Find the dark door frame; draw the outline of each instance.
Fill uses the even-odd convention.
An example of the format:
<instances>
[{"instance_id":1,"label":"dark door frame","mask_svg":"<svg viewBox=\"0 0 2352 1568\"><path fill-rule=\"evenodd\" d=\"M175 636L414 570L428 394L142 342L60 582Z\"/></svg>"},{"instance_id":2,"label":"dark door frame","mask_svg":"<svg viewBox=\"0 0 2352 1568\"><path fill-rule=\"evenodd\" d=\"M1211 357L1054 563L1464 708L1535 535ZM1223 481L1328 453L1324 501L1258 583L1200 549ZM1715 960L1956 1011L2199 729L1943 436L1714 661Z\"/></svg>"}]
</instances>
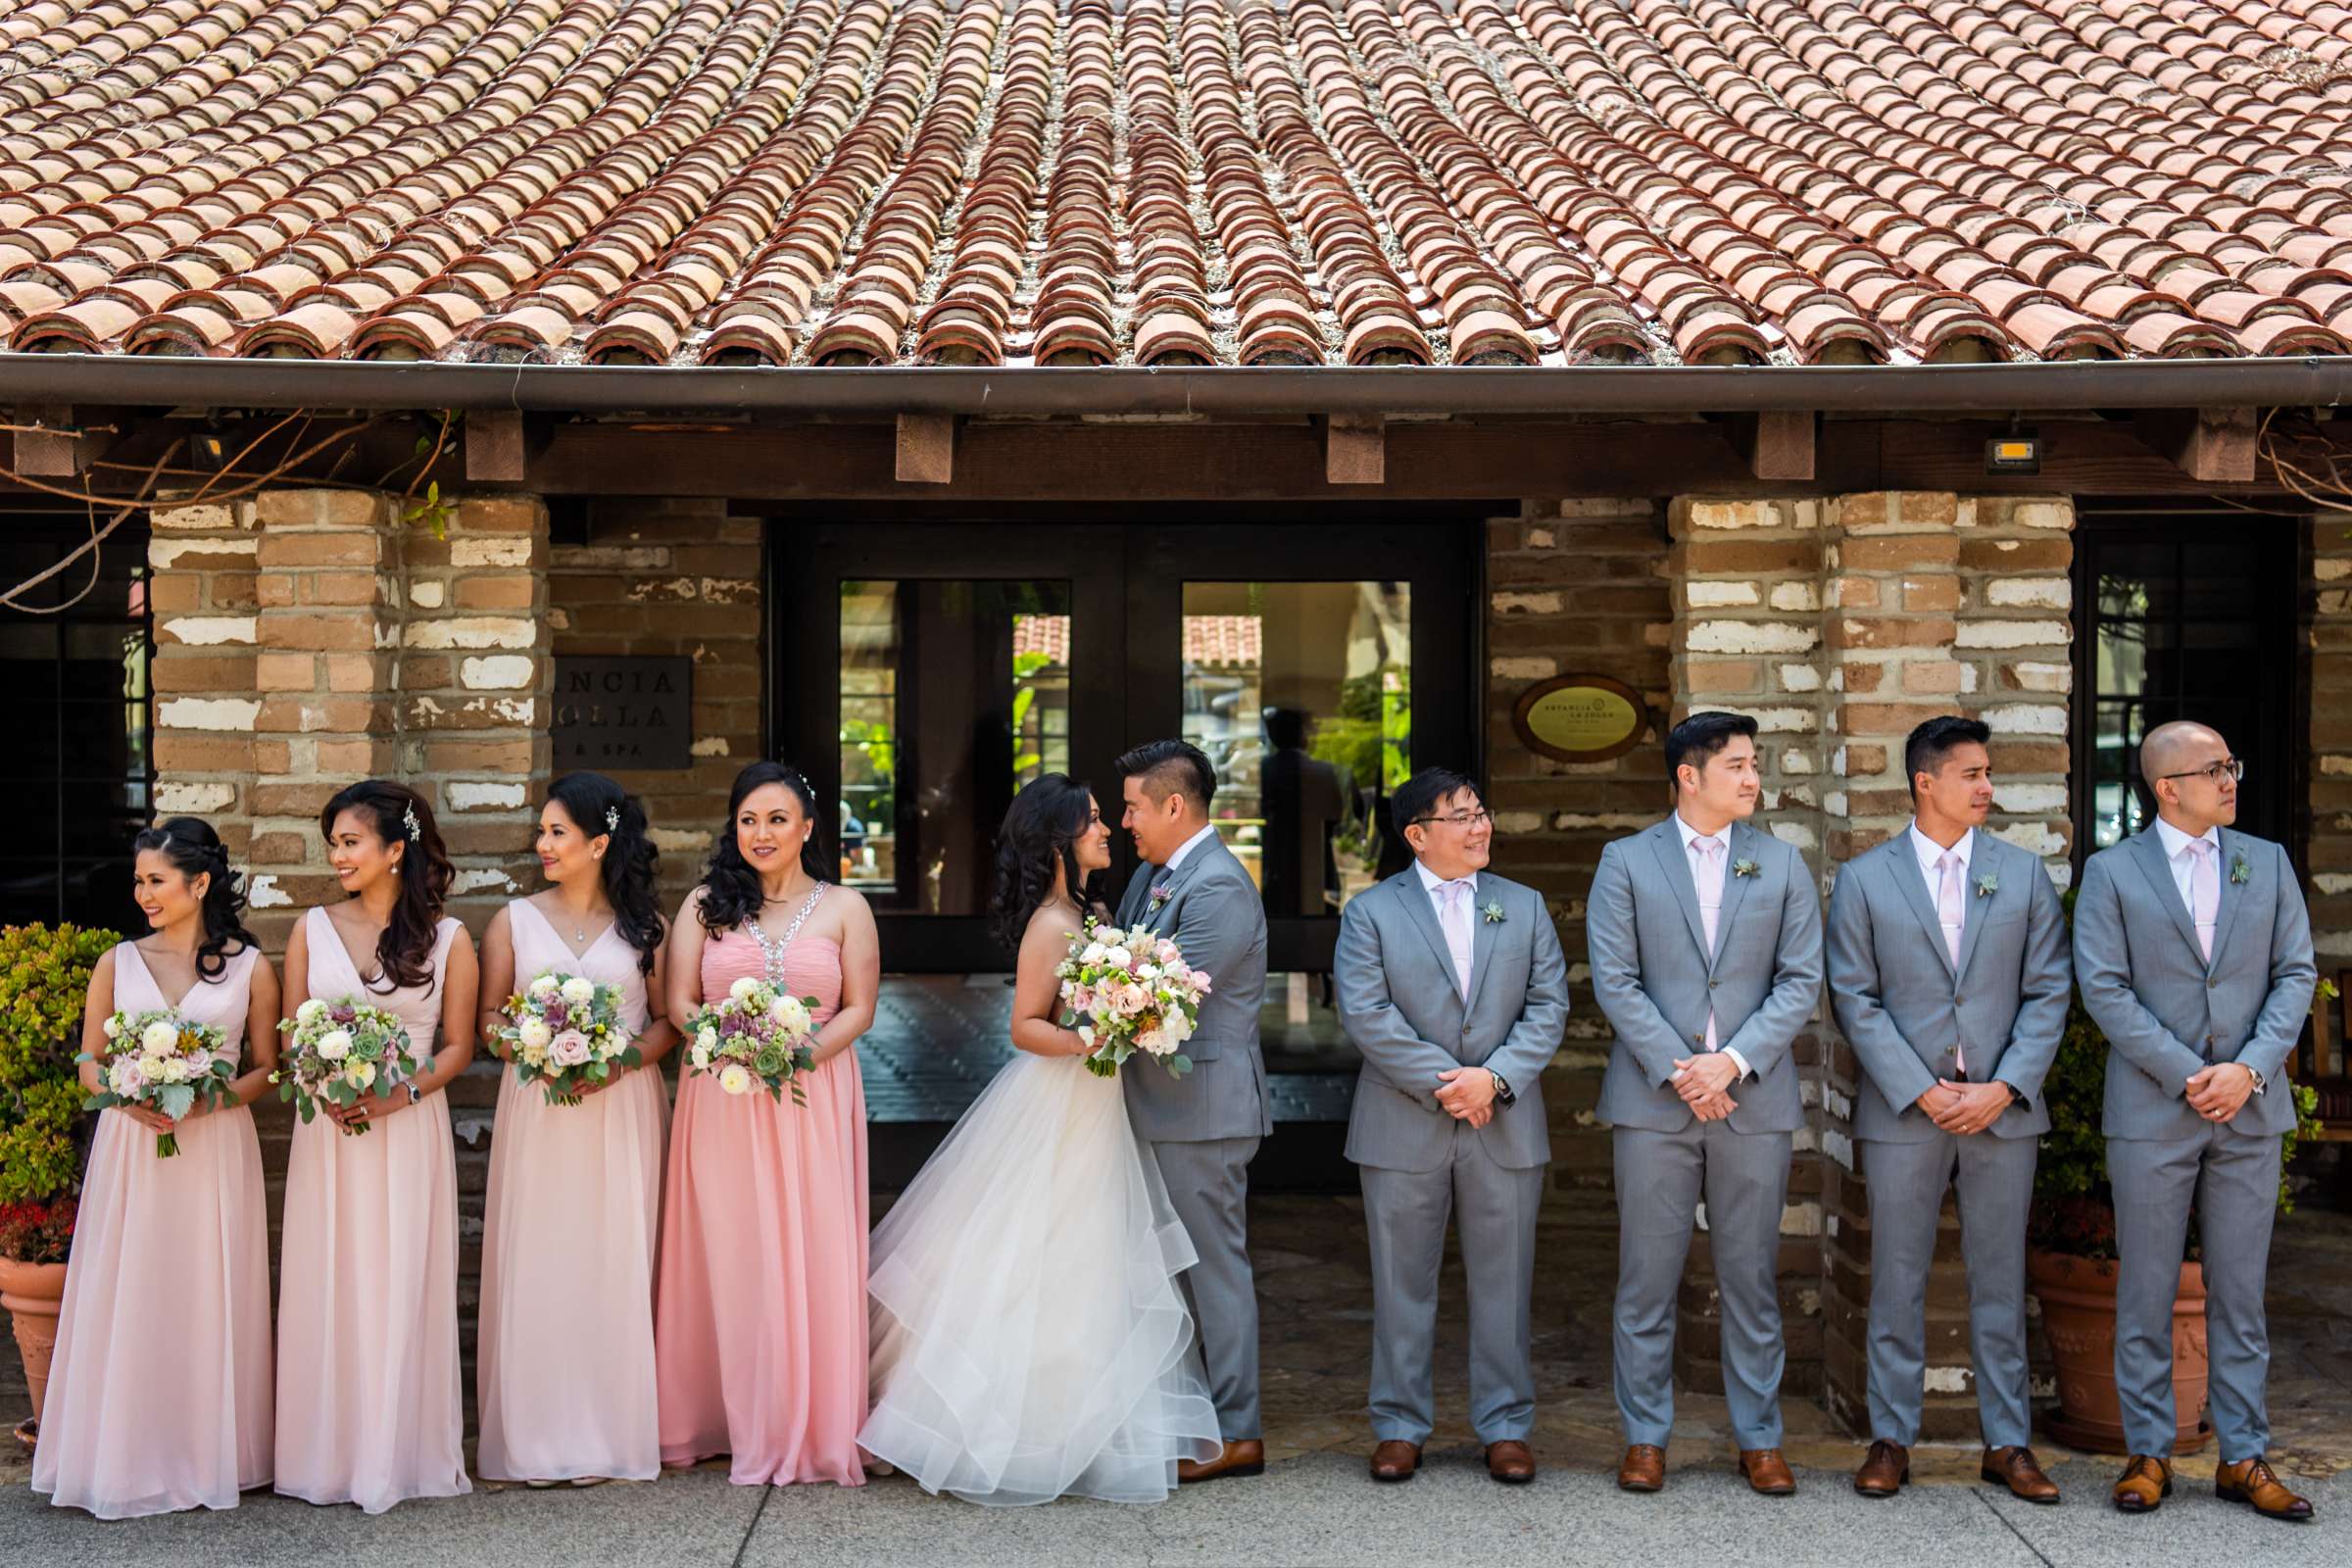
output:
<instances>
[{"instance_id":1,"label":"dark door frame","mask_svg":"<svg viewBox=\"0 0 2352 1568\"><path fill-rule=\"evenodd\" d=\"M1412 583L1413 766L1443 763L1481 775L1484 742L1483 618L1476 614L1483 578L1483 509L1403 512L1390 507L1350 520L1236 520L1233 512L1202 521L1196 507L1107 521L887 520L863 514L832 521L796 510L787 539L768 551L771 753L801 767L820 801L839 798L839 585L844 580L1004 580L1068 582L1071 594L1070 730L1072 771L1095 784L1106 817L1119 811L1115 758L1134 744L1178 732L1182 712L1181 584L1190 581L1405 580ZM984 918L877 908L884 968L900 972L985 972L1007 964ZM1328 969L1338 921L1292 915L1269 921L1269 968ZM1114 834L1114 886L1133 874L1136 859L1124 834Z\"/></svg>"}]
</instances>

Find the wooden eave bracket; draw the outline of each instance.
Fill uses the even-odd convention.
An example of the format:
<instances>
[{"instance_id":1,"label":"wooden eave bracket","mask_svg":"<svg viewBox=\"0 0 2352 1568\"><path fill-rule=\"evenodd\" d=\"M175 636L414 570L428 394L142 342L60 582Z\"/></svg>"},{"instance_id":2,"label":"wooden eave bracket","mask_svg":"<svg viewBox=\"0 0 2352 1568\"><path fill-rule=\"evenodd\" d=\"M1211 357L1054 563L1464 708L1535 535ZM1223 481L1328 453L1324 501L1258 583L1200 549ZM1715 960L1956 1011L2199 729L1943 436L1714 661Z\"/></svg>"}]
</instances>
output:
<instances>
[{"instance_id":1,"label":"wooden eave bracket","mask_svg":"<svg viewBox=\"0 0 2352 1568\"><path fill-rule=\"evenodd\" d=\"M86 431L75 424L74 409L64 406L22 406L16 409L12 468L20 474L40 477L70 478L85 471L105 451L113 438L105 431Z\"/></svg>"},{"instance_id":2,"label":"wooden eave bracket","mask_svg":"<svg viewBox=\"0 0 2352 1568\"><path fill-rule=\"evenodd\" d=\"M1755 479L1766 481L1810 481L1815 478L1818 417L1813 411L1775 410L1722 416L1718 422Z\"/></svg>"},{"instance_id":3,"label":"wooden eave bracket","mask_svg":"<svg viewBox=\"0 0 2352 1568\"><path fill-rule=\"evenodd\" d=\"M1332 485L1380 485L1385 483L1385 418L1382 415L1335 414L1328 416L1325 423L1326 482Z\"/></svg>"},{"instance_id":4,"label":"wooden eave bracket","mask_svg":"<svg viewBox=\"0 0 2352 1568\"><path fill-rule=\"evenodd\" d=\"M895 477L901 483L945 485L953 481L956 419L953 415L901 413L896 421Z\"/></svg>"},{"instance_id":5,"label":"wooden eave bracket","mask_svg":"<svg viewBox=\"0 0 2352 1568\"><path fill-rule=\"evenodd\" d=\"M528 458L523 415L518 411L472 411L465 415L463 432L466 477L470 482L522 482L526 475Z\"/></svg>"},{"instance_id":6,"label":"wooden eave bracket","mask_svg":"<svg viewBox=\"0 0 2352 1568\"><path fill-rule=\"evenodd\" d=\"M2196 481L2216 483L2252 483L2257 475L2259 412L2251 407L2146 410L2133 416L2133 428L2139 440Z\"/></svg>"}]
</instances>

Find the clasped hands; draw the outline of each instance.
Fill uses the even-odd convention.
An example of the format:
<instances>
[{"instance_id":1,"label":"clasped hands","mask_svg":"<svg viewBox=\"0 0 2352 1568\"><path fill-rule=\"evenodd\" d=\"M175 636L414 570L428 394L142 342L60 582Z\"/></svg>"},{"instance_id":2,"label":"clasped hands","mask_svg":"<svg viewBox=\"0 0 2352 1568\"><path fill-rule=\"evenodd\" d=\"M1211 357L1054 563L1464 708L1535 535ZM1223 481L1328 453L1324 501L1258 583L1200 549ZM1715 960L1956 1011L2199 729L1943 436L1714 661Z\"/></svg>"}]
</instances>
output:
<instances>
[{"instance_id":1,"label":"clasped hands","mask_svg":"<svg viewBox=\"0 0 2352 1568\"><path fill-rule=\"evenodd\" d=\"M2185 1080L2185 1098L2190 1106L2211 1123L2227 1123L2236 1115L2253 1093L2254 1081L2252 1070L2233 1060L2207 1066Z\"/></svg>"},{"instance_id":2,"label":"clasped hands","mask_svg":"<svg viewBox=\"0 0 2352 1568\"><path fill-rule=\"evenodd\" d=\"M1738 1065L1727 1053L1718 1051L1676 1059L1672 1082L1678 1094L1701 1122L1727 1119L1738 1106L1728 1091L1740 1075Z\"/></svg>"},{"instance_id":3,"label":"clasped hands","mask_svg":"<svg viewBox=\"0 0 2352 1568\"><path fill-rule=\"evenodd\" d=\"M1486 1126L1494 1117L1495 1090L1494 1074L1486 1067L1458 1067L1439 1073L1441 1084L1435 1096L1440 1107L1457 1119L1467 1121L1474 1130Z\"/></svg>"},{"instance_id":4,"label":"clasped hands","mask_svg":"<svg viewBox=\"0 0 2352 1568\"><path fill-rule=\"evenodd\" d=\"M1916 1103L1940 1129L1958 1136L1972 1136L1989 1128L2014 1102L2010 1086L1998 1080L1973 1083L1939 1079L1936 1084L1917 1098Z\"/></svg>"}]
</instances>

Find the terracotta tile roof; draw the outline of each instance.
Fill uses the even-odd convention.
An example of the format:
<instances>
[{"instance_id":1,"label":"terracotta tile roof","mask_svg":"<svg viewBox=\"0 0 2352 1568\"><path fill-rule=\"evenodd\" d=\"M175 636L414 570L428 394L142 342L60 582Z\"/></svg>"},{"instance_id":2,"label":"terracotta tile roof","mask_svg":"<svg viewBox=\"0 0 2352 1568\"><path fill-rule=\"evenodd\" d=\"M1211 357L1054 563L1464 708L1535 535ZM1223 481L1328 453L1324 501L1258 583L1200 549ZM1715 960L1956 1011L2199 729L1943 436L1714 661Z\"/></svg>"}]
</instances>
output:
<instances>
[{"instance_id":1,"label":"terracotta tile roof","mask_svg":"<svg viewBox=\"0 0 2352 1568\"><path fill-rule=\"evenodd\" d=\"M1187 665L1255 667L1262 661L1262 620L1254 615L1187 615L1182 618L1183 661ZM1012 653L1042 655L1054 665L1067 665L1070 656L1071 617L1064 615L1015 615L1012 624Z\"/></svg>"},{"instance_id":2,"label":"terracotta tile roof","mask_svg":"<svg viewBox=\"0 0 2352 1568\"><path fill-rule=\"evenodd\" d=\"M636 364L1303 364L1851 363L2344 353L2352 330L2352 7L2340 0L0 0L0 326L12 351Z\"/></svg>"}]
</instances>

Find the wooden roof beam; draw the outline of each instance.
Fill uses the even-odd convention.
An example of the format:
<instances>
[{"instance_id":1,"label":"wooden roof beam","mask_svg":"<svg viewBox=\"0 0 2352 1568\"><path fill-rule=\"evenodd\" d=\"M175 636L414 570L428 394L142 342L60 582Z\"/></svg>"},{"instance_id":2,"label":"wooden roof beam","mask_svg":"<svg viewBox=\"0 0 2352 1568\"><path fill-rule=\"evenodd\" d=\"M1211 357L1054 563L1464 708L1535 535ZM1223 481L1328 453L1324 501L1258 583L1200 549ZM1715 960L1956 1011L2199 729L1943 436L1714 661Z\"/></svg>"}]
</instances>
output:
<instances>
[{"instance_id":1,"label":"wooden roof beam","mask_svg":"<svg viewBox=\"0 0 2352 1568\"><path fill-rule=\"evenodd\" d=\"M66 478L80 474L104 453L112 438L110 431L86 431L75 424L74 409L61 405L19 406L15 412L13 466L17 472L37 477Z\"/></svg>"},{"instance_id":2,"label":"wooden roof beam","mask_svg":"<svg viewBox=\"0 0 2352 1568\"><path fill-rule=\"evenodd\" d=\"M1817 414L1807 410L1766 410L1724 416L1721 421L1722 430L1753 476L1760 481L1812 481L1816 475Z\"/></svg>"},{"instance_id":3,"label":"wooden roof beam","mask_svg":"<svg viewBox=\"0 0 2352 1568\"><path fill-rule=\"evenodd\" d=\"M1327 417L1325 435L1326 481L1334 485L1381 485L1385 483L1385 417L1377 414L1334 414Z\"/></svg>"},{"instance_id":4,"label":"wooden roof beam","mask_svg":"<svg viewBox=\"0 0 2352 1568\"><path fill-rule=\"evenodd\" d=\"M2250 407L2144 410L2133 416L2134 431L2141 441L2195 481L2217 483L2250 483L2256 478L2259 425L2257 411Z\"/></svg>"},{"instance_id":5,"label":"wooden roof beam","mask_svg":"<svg viewBox=\"0 0 2352 1568\"><path fill-rule=\"evenodd\" d=\"M902 484L948 484L953 481L956 439L956 416L952 415L900 413L897 417L896 436L895 479Z\"/></svg>"}]
</instances>

